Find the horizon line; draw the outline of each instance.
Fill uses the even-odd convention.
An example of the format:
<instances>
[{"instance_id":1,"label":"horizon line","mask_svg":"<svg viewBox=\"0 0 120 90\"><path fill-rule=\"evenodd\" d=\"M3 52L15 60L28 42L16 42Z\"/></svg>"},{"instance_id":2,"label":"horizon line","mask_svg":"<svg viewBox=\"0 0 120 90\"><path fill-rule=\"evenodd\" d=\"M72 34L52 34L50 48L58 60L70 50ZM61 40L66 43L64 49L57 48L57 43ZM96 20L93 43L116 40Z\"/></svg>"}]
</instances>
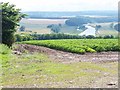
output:
<instances>
[{"instance_id":1,"label":"horizon line","mask_svg":"<svg viewBox=\"0 0 120 90\"><path fill-rule=\"evenodd\" d=\"M23 12L88 12L86 11L90 12L89 11L93 12L96 11L94 12L98 11L96 12L107 11L116 11L117 12L119 10L87 10L75 11L34 11L30 10L32 11L28 10L30 11L20 11Z\"/></svg>"}]
</instances>

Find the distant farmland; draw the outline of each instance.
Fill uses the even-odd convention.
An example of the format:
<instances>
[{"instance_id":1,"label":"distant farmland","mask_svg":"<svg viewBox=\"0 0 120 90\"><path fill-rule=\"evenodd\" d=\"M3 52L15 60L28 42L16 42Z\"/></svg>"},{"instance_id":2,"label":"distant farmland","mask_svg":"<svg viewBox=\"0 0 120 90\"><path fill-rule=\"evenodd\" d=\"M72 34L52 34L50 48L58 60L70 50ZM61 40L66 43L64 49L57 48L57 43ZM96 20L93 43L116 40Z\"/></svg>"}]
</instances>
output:
<instances>
[{"instance_id":1,"label":"distant farmland","mask_svg":"<svg viewBox=\"0 0 120 90\"><path fill-rule=\"evenodd\" d=\"M29 33L27 32L32 33L30 32L34 33L37 32L39 34L48 34L52 33L51 29L49 28L47 28L47 26L53 24L58 24L56 25L60 24L62 25L60 31L61 33L74 34L81 34L79 33L83 32L83 30L79 30L78 32L77 27L78 26L69 26L65 24L65 21L68 19L22 19L20 23L21 26L25 26L25 30L28 31L23 33ZM95 35L99 36L98 35L104 36L102 35L112 35L117 36L118 34L118 33L114 28L114 24L116 24L116 22L110 22L108 23L90 23L89 25L93 27L95 27L97 25L101 25L101 28L98 29L98 33ZM20 32L18 31L18 33L22 33Z\"/></svg>"},{"instance_id":2,"label":"distant farmland","mask_svg":"<svg viewBox=\"0 0 120 90\"><path fill-rule=\"evenodd\" d=\"M21 26L25 26L25 30L28 31L37 32L39 34L46 34L49 33L47 34L51 33L51 30L48 28L47 27L48 25L53 24L64 24L64 23L66 19L22 19L20 23Z\"/></svg>"},{"instance_id":3,"label":"distant farmland","mask_svg":"<svg viewBox=\"0 0 120 90\"><path fill-rule=\"evenodd\" d=\"M50 28L47 28L48 25L53 24L61 24L62 25L61 32L63 33L74 34L78 34L81 32L76 30L77 26L69 26L65 25L65 21L68 19L23 19L20 23L21 26L25 26L25 30L28 31L37 32L39 34L45 34L49 33L47 34L51 33L51 32Z\"/></svg>"}]
</instances>

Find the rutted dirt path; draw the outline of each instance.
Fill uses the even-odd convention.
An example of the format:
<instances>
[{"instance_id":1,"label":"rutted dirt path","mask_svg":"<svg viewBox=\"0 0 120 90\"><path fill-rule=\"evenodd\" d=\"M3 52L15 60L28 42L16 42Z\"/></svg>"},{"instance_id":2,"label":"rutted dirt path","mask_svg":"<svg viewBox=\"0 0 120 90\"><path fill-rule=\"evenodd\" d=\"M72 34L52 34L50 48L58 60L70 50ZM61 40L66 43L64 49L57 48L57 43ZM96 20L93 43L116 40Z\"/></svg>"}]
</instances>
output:
<instances>
[{"instance_id":1,"label":"rutted dirt path","mask_svg":"<svg viewBox=\"0 0 120 90\"><path fill-rule=\"evenodd\" d=\"M59 62L66 63L81 62L96 62L94 63L100 62L98 63L102 62L100 63L110 62L114 62L118 61L118 52L109 52L93 53L88 53L81 55L83 54L78 54L66 52L61 51L48 48L40 46L31 45L23 44L18 44L16 49L14 50L16 51L25 52L23 51L27 50L32 53L33 52L41 52L46 54L51 58L54 60L58 61Z\"/></svg>"}]
</instances>

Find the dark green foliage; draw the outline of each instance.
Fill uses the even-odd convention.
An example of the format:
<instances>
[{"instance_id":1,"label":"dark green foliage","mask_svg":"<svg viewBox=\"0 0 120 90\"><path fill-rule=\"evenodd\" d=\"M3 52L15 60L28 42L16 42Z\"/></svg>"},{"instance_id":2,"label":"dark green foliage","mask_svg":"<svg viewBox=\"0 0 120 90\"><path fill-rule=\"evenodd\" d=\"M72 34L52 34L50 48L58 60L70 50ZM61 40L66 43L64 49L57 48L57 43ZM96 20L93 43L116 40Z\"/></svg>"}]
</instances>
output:
<instances>
[{"instance_id":1,"label":"dark green foliage","mask_svg":"<svg viewBox=\"0 0 120 90\"><path fill-rule=\"evenodd\" d=\"M51 24L46 27L48 28L52 28L54 24Z\"/></svg>"},{"instance_id":2,"label":"dark green foliage","mask_svg":"<svg viewBox=\"0 0 120 90\"><path fill-rule=\"evenodd\" d=\"M15 38L17 42L26 41L33 40L33 37L31 35L27 34L17 34L16 33Z\"/></svg>"},{"instance_id":3,"label":"dark green foliage","mask_svg":"<svg viewBox=\"0 0 120 90\"><path fill-rule=\"evenodd\" d=\"M120 24L116 24L114 27L114 29L120 32Z\"/></svg>"},{"instance_id":4,"label":"dark green foliage","mask_svg":"<svg viewBox=\"0 0 120 90\"><path fill-rule=\"evenodd\" d=\"M55 33L59 33L60 31L60 27L56 25L55 25L50 29Z\"/></svg>"},{"instance_id":5,"label":"dark green foliage","mask_svg":"<svg viewBox=\"0 0 120 90\"><path fill-rule=\"evenodd\" d=\"M59 23L58 26L61 27L62 27L62 24Z\"/></svg>"},{"instance_id":6,"label":"dark green foliage","mask_svg":"<svg viewBox=\"0 0 120 90\"><path fill-rule=\"evenodd\" d=\"M111 35L107 35L102 37L103 36L100 36L96 37L92 35L84 36L86 35L81 36L77 35L72 35L60 33L56 34L39 34L33 33L35 34L17 34L15 35L17 43L18 42L30 40L44 40L57 39L100 39L104 38L105 39L110 39L117 38L119 37L115 37Z\"/></svg>"},{"instance_id":7,"label":"dark green foliage","mask_svg":"<svg viewBox=\"0 0 120 90\"><path fill-rule=\"evenodd\" d=\"M112 35L106 35L102 38L106 39L110 38L114 38L114 36Z\"/></svg>"},{"instance_id":8,"label":"dark green foliage","mask_svg":"<svg viewBox=\"0 0 120 90\"><path fill-rule=\"evenodd\" d=\"M80 25L82 26L78 26L77 29L82 29L83 31L87 29L84 25Z\"/></svg>"},{"instance_id":9,"label":"dark green foliage","mask_svg":"<svg viewBox=\"0 0 120 90\"><path fill-rule=\"evenodd\" d=\"M1 3L2 9L2 43L6 44L7 46L11 47L15 40L14 35L15 32L17 28L19 22L25 15L26 14L22 14L20 11L20 9L16 9L15 6L16 5L11 5L8 3Z\"/></svg>"},{"instance_id":10,"label":"dark green foliage","mask_svg":"<svg viewBox=\"0 0 120 90\"><path fill-rule=\"evenodd\" d=\"M47 28L50 28L53 33L59 33L60 32L61 24L56 25L58 24L50 24L52 25L48 25Z\"/></svg>"},{"instance_id":11,"label":"dark green foliage","mask_svg":"<svg viewBox=\"0 0 120 90\"><path fill-rule=\"evenodd\" d=\"M2 32L2 43L8 45L6 46L11 47L15 40L14 33L15 32L6 31L4 32Z\"/></svg>"},{"instance_id":12,"label":"dark green foliage","mask_svg":"<svg viewBox=\"0 0 120 90\"><path fill-rule=\"evenodd\" d=\"M116 17L105 17L101 18L97 17L99 18L90 18L91 22L103 23L112 22L118 22L118 18Z\"/></svg>"},{"instance_id":13,"label":"dark green foliage","mask_svg":"<svg viewBox=\"0 0 120 90\"><path fill-rule=\"evenodd\" d=\"M89 35L85 37L88 39L94 39L96 37L92 35Z\"/></svg>"},{"instance_id":14,"label":"dark green foliage","mask_svg":"<svg viewBox=\"0 0 120 90\"><path fill-rule=\"evenodd\" d=\"M99 25L96 25L95 29L97 30L101 28L103 26Z\"/></svg>"},{"instance_id":15,"label":"dark green foliage","mask_svg":"<svg viewBox=\"0 0 120 90\"><path fill-rule=\"evenodd\" d=\"M20 34L17 34L15 35L16 39L17 42L21 42L22 40L22 38Z\"/></svg>"},{"instance_id":16,"label":"dark green foliage","mask_svg":"<svg viewBox=\"0 0 120 90\"><path fill-rule=\"evenodd\" d=\"M25 31L25 26L21 26L20 29L20 31Z\"/></svg>"},{"instance_id":17,"label":"dark green foliage","mask_svg":"<svg viewBox=\"0 0 120 90\"><path fill-rule=\"evenodd\" d=\"M117 21L117 17L107 17L101 18L97 17L99 18L86 17L74 17L76 18L71 18L67 20L66 19L66 23L65 21L66 25L71 26L77 26L89 23L102 23L109 22L113 22Z\"/></svg>"},{"instance_id":18,"label":"dark green foliage","mask_svg":"<svg viewBox=\"0 0 120 90\"><path fill-rule=\"evenodd\" d=\"M78 18L73 18L66 20L65 24L66 22L66 25L71 26L80 26L84 24L90 23L90 22L89 18L81 17L76 17Z\"/></svg>"}]
</instances>

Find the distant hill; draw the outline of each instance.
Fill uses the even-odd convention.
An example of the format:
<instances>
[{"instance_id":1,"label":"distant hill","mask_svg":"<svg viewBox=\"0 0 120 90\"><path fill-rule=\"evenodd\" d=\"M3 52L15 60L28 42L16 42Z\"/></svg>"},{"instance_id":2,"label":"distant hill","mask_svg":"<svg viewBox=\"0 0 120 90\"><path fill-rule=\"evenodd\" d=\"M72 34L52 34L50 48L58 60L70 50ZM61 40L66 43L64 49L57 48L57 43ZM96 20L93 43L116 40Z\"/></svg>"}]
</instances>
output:
<instances>
[{"instance_id":1,"label":"distant hill","mask_svg":"<svg viewBox=\"0 0 120 90\"><path fill-rule=\"evenodd\" d=\"M114 22L118 22L118 18L116 17L74 17L76 18L72 18L67 20L66 21L65 23L70 26L78 26L89 23L103 23Z\"/></svg>"},{"instance_id":2,"label":"distant hill","mask_svg":"<svg viewBox=\"0 0 120 90\"><path fill-rule=\"evenodd\" d=\"M28 15L28 18L40 18L38 19L44 18L48 18L55 19L53 18L57 19L58 17L58 19L62 18L66 19L64 18L69 18L79 16L106 16L117 17L118 16L118 12L116 11L84 11L70 12L35 12L29 11L31 12L22 12L25 13Z\"/></svg>"}]
</instances>

